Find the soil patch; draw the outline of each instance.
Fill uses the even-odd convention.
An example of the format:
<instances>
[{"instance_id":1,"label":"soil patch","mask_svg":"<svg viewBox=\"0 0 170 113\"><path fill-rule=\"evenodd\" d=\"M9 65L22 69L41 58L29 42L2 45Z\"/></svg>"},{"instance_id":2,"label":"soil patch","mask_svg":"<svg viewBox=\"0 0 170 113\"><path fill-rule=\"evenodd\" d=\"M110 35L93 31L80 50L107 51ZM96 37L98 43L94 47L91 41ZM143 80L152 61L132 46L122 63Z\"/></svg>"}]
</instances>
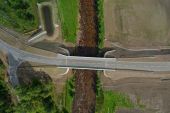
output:
<instances>
[{"instance_id":1,"label":"soil patch","mask_svg":"<svg viewBox=\"0 0 170 113\"><path fill-rule=\"evenodd\" d=\"M170 20L169 22L170 17L169 8L170 10L170 5L168 0L125 0L127 1L121 0L105 0L104 5L104 11L105 31L105 35L106 39L113 42L117 42L121 44L126 47L144 47L146 48L156 46L168 46L170 41L170 31L169 26Z\"/></svg>"}]
</instances>

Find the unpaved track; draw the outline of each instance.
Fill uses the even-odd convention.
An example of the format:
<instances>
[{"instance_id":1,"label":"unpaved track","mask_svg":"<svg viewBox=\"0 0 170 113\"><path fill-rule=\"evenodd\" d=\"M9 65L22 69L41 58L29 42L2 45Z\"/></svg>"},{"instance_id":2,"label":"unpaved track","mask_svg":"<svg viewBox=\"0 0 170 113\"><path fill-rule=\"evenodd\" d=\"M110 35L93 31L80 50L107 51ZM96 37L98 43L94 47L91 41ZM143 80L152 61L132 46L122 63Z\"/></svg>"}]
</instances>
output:
<instances>
[{"instance_id":1,"label":"unpaved track","mask_svg":"<svg viewBox=\"0 0 170 113\"><path fill-rule=\"evenodd\" d=\"M96 8L95 4L95 0L79 0L79 10L80 16L79 21L80 27L78 35L77 44L78 44L77 49L77 55L80 56L96 56L97 52L97 42L98 37L97 20L97 13L95 8ZM94 113L95 111L96 90L96 77L97 73L96 71L84 70L76 70L75 74L76 78L76 82L75 89L76 90L74 99L72 112L75 113Z\"/></svg>"}]
</instances>

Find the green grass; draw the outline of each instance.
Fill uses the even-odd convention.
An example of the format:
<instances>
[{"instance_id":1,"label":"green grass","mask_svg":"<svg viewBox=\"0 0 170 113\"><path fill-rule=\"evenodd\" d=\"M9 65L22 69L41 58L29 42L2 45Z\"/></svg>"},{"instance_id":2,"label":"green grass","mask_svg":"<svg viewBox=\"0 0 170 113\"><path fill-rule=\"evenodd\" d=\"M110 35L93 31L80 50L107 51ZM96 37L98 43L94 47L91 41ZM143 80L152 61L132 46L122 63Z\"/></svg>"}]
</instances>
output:
<instances>
[{"instance_id":1,"label":"green grass","mask_svg":"<svg viewBox=\"0 0 170 113\"><path fill-rule=\"evenodd\" d=\"M61 24L62 30L62 34L64 39L69 42L75 43L76 41L77 28L78 24L78 0L57 0L58 8Z\"/></svg>"},{"instance_id":2,"label":"green grass","mask_svg":"<svg viewBox=\"0 0 170 113\"><path fill-rule=\"evenodd\" d=\"M118 109L116 108L133 108L134 106L132 102L130 101L129 97L122 93L109 91L105 91L104 94L104 102L102 107L98 113L116 113L114 112Z\"/></svg>"},{"instance_id":3,"label":"green grass","mask_svg":"<svg viewBox=\"0 0 170 113\"><path fill-rule=\"evenodd\" d=\"M64 106L64 108L70 113L71 111L73 99L75 91L75 87L74 89L75 86L74 84L75 80L75 77L71 77L73 78L68 79L66 82L64 96L64 101L65 99L64 103L65 101Z\"/></svg>"},{"instance_id":4,"label":"green grass","mask_svg":"<svg viewBox=\"0 0 170 113\"><path fill-rule=\"evenodd\" d=\"M105 33L104 24L104 16L103 12L104 14L103 9L103 4L104 0L97 0L98 10L98 22L99 34L98 47L101 48L104 46L104 37Z\"/></svg>"},{"instance_id":5,"label":"green grass","mask_svg":"<svg viewBox=\"0 0 170 113\"><path fill-rule=\"evenodd\" d=\"M118 109L116 108L133 108L134 106L134 105L130 100L128 96L122 93L110 91L103 91L99 78L97 80L97 84L96 101L96 113L116 113L114 112ZM70 113L71 113L72 104L75 91L74 86L75 88L74 81L75 83L75 78L73 77L71 78L66 81L65 90L63 94L64 101L63 105L67 112Z\"/></svg>"},{"instance_id":6,"label":"green grass","mask_svg":"<svg viewBox=\"0 0 170 113\"><path fill-rule=\"evenodd\" d=\"M97 85L96 100L96 113L113 113L115 112L117 108L133 108L134 106L132 102L130 100L128 96L124 94L119 92L107 91L103 91L101 83L99 78L97 78Z\"/></svg>"},{"instance_id":7,"label":"green grass","mask_svg":"<svg viewBox=\"0 0 170 113\"><path fill-rule=\"evenodd\" d=\"M76 36L78 25L78 0L69 0L71 1L65 0L57 0L58 7L60 19L61 20L62 32L63 37L66 41L74 43L76 42ZM99 48L102 48L104 43L104 23L103 6L103 0L99 0L97 1L98 9L97 7L98 11L98 16L99 22L98 20L99 36L99 40L98 42Z\"/></svg>"}]
</instances>

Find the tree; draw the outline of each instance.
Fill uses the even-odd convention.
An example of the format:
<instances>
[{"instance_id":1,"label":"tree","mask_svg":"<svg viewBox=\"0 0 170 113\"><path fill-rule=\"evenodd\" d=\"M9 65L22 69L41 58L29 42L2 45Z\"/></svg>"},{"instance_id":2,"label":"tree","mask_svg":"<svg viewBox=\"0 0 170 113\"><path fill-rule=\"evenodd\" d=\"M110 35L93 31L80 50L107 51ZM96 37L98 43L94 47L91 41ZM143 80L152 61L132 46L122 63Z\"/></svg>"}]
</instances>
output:
<instances>
[{"instance_id":1,"label":"tree","mask_svg":"<svg viewBox=\"0 0 170 113\"><path fill-rule=\"evenodd\" d=\"M1 60L0 62L0 113L11 113L13 110L13 104L11 100L11 96L9 92L9 89L6 82L4 80L5 75L4 71L5 73L4 69L4 65L3 67Z\"/></svg>"},{"instance_id":2,"label":"tree","mask_svg":"<svg viewBox=\"0 0 170 113\"><path fill-rule=\"evenodd\" d=\"M19 102L17 106L15 106L14 111L17 113L64 113L62 108L61 110L59 109L55 99L54 86L52 81L48 74L44 73L46 72L36 71L34 70L29 63L25 63L20 65L21 67L23 66L27 66L26 68L22 68L17 71L18 72L19 80L21 85L16 88L16 94L17 94L19 98Z\"/></svg>"}]
</instances>

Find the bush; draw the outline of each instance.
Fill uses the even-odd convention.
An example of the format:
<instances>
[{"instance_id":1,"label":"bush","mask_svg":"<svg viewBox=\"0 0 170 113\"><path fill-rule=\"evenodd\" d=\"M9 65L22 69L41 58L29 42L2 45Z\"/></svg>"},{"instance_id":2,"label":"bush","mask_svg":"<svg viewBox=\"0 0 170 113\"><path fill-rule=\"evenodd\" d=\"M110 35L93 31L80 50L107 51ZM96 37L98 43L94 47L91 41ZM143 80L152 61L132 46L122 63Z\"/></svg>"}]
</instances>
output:
<instances>
[{"instance_id":1,"label":"bush","mask_svg":"<svg viewBox=\"0 0 170 113\"><path fill-rule=\"evenodd\" d=\"M38 1L39 2L48 1L46 0L0 0L0 25L2 25L23 33L26 32L36 29L38 26L37 5L36 7Z\"/></svg>"},{"instance_id":2,"label":"bush","mask_svg":"<svg viewBox=\"0 0 170 113\"><path fill-rule=\"evenodd\" d=\"M4 71L4 67L1 62L0 60L0 113L12 113L13 111L13 104L11 100L11 96L9 92L10 92L8 87L7 84L8 83L5 83L4 79L5 75Z\"/></svg>"}]
</instances>

